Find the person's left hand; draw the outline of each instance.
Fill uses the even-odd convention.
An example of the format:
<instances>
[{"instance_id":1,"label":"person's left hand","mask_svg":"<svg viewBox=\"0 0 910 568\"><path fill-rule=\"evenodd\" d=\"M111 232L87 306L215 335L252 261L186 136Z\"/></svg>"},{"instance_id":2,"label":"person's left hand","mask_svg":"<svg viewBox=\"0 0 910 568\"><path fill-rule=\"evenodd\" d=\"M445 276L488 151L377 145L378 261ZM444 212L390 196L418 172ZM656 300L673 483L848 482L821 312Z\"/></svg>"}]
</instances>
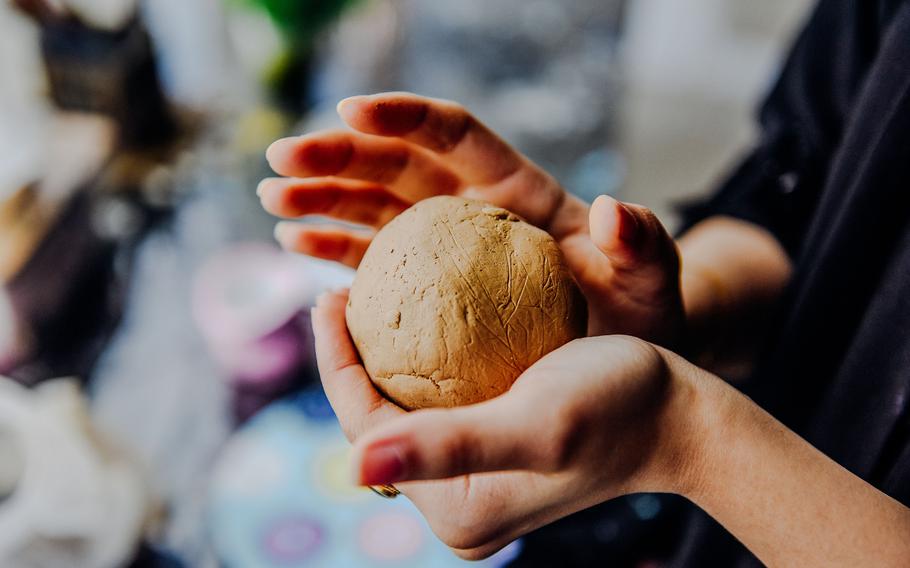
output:
<instances>
[{"instance_id":1,"label":"person's left hand","mask_svg":"<svg viewBox=\"0 0 910 568\"><path fill-rule=\"evenodd\" d=\"M313 313L317 357L322 383L347 437L354 443L354 470L357 484L370 485L393 483L419 508L438 537L464 559L485 558L521 535L557 519L616 496L633 492L678 490L688 482L693 424L689 423L695 391L691 382L680 378L671 365L676 357L641 340L623 336L578 339L547 355L522 374L509 392L486 402L458 408L421 410L408 413L381 396L366 374L345 325L346 292L332 292L321 297Z\"/></svg>"},{"instance_id":2,"label":"person's left hand","mask_svg":"<svg viewBox=\"0 0 910 568\"><path fill-rule=\"evenodd\" d=\"M589 335L629 334L668 346L681 345L686 339L687 316L684 309L680 277L680 260L676 245L654 213L641 206L619 202L605 195L588 205L565 190L554 177L512 147L458 103L404 93L385 93L347 98L338 105L338 112L351 130L325 130L275 141L267 151L267 159L276 173L290 177L265 179L256 187L264 208L277 216L294 219L316 215L333 219L329 224L282 222L276 226L276 237L284 248L357 268L375 234L394 217L421 200L440 195L452 195L481 200L506 209L549 233L559 245L567 264L588 301ZM339 226L335 220L358 226Z\"/></svg>"}]
</instances>

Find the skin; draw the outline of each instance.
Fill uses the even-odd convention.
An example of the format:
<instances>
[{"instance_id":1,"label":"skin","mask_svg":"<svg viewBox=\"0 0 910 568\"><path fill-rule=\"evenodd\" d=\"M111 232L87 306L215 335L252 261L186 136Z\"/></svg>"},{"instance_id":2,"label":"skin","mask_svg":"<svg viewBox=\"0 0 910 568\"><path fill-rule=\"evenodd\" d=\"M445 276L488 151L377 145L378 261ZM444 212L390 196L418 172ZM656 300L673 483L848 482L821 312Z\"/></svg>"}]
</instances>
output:
<instances>
[{"instance_id":1,"label":"skin","mask_svg":"<svg viewBox=\"0 0 910 568\"><path fill-rule=\"evenodd\" d=\"M454 409L406 412L379 396L362 367L344 326L345 291L323 295L313 314L322 383L347 435L354 443L354 469L358 484L395 483L421 511L438 537L464 559L482 559L524 534L564 516L621 495L642 492L668 492L683 495L708 512L769 566L904 566L910 554L910 510L857 477L808 444L723 381L666 350L630 336L605 336L576 340L542 358L519 378L510 391L490 401Z\"/></svg>"},{"instance_id":2,"label":"skin","mask_svg":"<svg viewBox=\"0 0 910 568\"><path fill-rule=\"evenodd\" d=\"M512 210L555 236L589 303L591 337L572 342L544 357L523 374L508 393L489 401L457 409L404 412L378 394L362 367L344 323L345 291L323 296L313 313L318 363L327 394L353 447L356 482L363 484L395 483L421 510L440 539L465 558L484 558L520 535L569 514L620 495L643 491L680 493L702 507L769 565L901 565L910 554L910 511L830 460L720 379L670 351L668 347L720 369L726 362L717 353L747 354L749 341L790 277L790 261L772 236L757 227L734 219L708 218L675 244L654 215L645 208L600 196L590 207L565 192L554 179L511 148L457 104L397 92L343 100L338 111L353 130L321 132L275 142L266 155L276 173L291 177L265 180L257 189L265 208L276 215L296 218L316 213L363 225L362 229L280 223L275 232L284 247L356 267L374 231L416 200L444 192L482 199Z\"/></svg>"}]
</instances>

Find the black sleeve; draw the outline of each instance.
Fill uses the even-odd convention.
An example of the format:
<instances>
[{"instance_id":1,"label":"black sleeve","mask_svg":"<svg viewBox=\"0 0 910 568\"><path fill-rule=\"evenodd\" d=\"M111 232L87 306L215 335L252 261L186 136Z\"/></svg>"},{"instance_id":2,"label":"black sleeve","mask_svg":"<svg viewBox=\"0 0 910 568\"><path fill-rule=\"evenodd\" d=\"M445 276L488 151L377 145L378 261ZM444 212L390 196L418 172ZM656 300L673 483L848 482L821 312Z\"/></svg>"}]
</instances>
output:
<instances>
[{"instance_id":1,"label":"black sleeve","mask_svg":"<svg viewBox=\"0 0 910 568\"><path fill-rule=\"evenodd\" d=\"M733 172L711 198L683 208L683 232L699 221L711 216L724 215L736 217L759 224L775 235L792 257L797 255L824 185L827 169L849 116L851 104L860 89L866 72L875 56L881 23L896 2L868 0L821 0L793 47L776 84L767 98L759 114L760 136L753 151Z\"/></svg>"}]
</instances>

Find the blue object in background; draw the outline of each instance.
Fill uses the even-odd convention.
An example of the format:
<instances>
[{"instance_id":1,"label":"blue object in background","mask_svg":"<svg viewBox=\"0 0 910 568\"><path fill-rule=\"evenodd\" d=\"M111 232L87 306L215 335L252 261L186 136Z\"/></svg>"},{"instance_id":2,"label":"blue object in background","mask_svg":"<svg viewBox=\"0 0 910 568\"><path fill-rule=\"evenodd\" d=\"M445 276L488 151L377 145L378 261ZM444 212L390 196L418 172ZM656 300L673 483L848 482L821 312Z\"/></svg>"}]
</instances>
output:
<instances>
[{"instance_id":1,"label":"blue object in background","mask_svg":"<svg viewBox=\"0 0 910 568\"><path fill-rule=\"evenodd\" d=\"M417 510L406 498L382 499L367 489L352 484L349 468L349 446L320 387L314 386L271 405L255 416L228 442L215 468L209 496L208 521L212 544L221 562L228 567L256 568L289 567L390 566L423 568L468 566L491 567L504 565L518 554L520 543L514 543L487 561L470 563L460 560L434 536Z\"/></svg>"}]
</instances>

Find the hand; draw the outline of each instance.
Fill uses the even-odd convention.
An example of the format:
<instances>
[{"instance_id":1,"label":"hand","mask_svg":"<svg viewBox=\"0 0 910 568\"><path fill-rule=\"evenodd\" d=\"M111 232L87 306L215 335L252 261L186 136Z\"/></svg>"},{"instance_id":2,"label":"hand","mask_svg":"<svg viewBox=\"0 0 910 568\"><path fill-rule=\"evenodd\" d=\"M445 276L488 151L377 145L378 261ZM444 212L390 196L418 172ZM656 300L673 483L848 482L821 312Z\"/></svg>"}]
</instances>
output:
<instances>
[{"instance_id":1,"label":"hand","mask_svg":"<svg viewBox=\"0 0 910 568\"><path fill-rule=\"evenodd\" d=\"M547 355L522 374L509 392L489 401L465 407L406 412L382 397L368 378L345 326L346 293L332 293L322 296L313 312L317 358L324 388L348 438L354 443L354 470L358 484L393 483L415 503L439 538L464 558L475 559L488 556L521 535L564 516L622 494L643 491L683 491L688 483L692 442L697 430L688 418L694 415L694 389L671 372L664 352L643 341L621 336L579 339Z\"/></svg>"},{"instance_id":2,"label":"hand","mask_svg":"<svg viewBox=\"0 0 910 568\"><path fill-rule=\"evenodd\" d=\"M625 333L667 345L679 339L684 321L676 246L651 211L601 195L591 207L566 192L554 178L516 151L456 103L399 93L347 98L338 105L339 114L354 131L323 131L275 142L266 154L276 173L295 177L265 179L257 190L266 209L275 215L292 218L316 214L366 226L375 231L416 201L439 194L453 194L480 199L508 209L547 231L557 240L589 304L589 334ZM306 225L281 223L275 233L285 248L357 267L373 234L332 225Z\"/></svg>"}]
</instances>

